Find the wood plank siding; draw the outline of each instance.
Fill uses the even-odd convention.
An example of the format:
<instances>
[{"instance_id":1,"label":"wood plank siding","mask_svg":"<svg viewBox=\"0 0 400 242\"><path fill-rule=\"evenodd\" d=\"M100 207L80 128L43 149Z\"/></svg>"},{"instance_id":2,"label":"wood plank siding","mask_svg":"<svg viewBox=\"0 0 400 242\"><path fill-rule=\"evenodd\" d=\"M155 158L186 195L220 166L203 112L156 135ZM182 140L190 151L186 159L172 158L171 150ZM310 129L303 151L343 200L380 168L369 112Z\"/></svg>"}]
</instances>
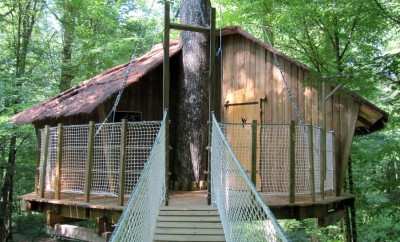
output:
<instances>
[{"instance_id":1,"label":"wood plank siding","mask_svg":"<svg viewBox=\"0 0 400 242\"><path fill-rule=\"evenodd\" d=\"M279 69L275 63L278 62L291 90L293 98L298 106L299 115L305 124L322 125L323 116L322 111L322 91L324 87L326 95L334 88L315 80L309 80L310 73L306 68L282 56L277 55L275 60L271 51L239 34L224 36L223 41L223 76L221 86L222 93L221 100L221 118L227 122L238 122L243 116L249 124L253 118L264 124L289 124L291 120L297 120L297 115L290 99ZM348 93L338 92L325 102L326 115L325 113L326 129L335 131L335 141L336 189L342 186L344 179L344 172L347 166L352 140L359 111L360 104L353 99ZM257 101L260 105L260 115L255 114L254 108L228 108L227 104L232 105Z\"/></svg>"}]
</instances>

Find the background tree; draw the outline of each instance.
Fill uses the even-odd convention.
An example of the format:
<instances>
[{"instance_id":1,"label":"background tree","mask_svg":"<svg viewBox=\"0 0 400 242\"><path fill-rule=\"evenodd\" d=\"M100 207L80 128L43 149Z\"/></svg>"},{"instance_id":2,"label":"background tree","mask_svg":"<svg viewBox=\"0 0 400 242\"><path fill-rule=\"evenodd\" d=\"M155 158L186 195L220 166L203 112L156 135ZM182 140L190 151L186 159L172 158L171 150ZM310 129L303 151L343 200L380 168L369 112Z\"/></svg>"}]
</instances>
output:
<instances>
[{"instance_id":1,"label":"background tree","mask_svg":"<svg viewBox=\"0 0 400 242\"><path fill-rule=\"evenodd\" d=\"M19 110L18 105L22 102L19 90L27 79L25 75L26 73L28 49L31 41L32 33L38 17L43 7L43 1L39 0L21 0L17 1L13 1L6 6L9 7L8 21L12 23L11 28L13 35L10 43L13 50L14 69L14 88L13 94L4 107L9 109L14 114ZM9 132L7 165L5 169L5 174L3 179L0 197L0 237L2 241L10 241L12 238L12 220L13 194L15 167L16 158L17 140L19 137L16 130L11 126Z\"/></svg>"}]
</instances>

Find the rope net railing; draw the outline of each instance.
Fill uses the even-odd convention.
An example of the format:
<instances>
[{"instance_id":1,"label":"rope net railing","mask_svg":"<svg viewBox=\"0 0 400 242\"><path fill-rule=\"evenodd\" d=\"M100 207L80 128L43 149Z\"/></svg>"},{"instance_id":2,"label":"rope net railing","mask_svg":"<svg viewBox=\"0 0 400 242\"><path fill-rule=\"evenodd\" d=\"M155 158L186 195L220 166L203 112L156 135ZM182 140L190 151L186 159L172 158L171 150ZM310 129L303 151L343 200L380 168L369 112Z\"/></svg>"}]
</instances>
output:
<instances>
[{"instance_id":1,"label":"rope net railing","mask_svg":"<svg viewBox=\"0 0 400 242\"><path fill-rule=\"evenodd\" d=\"M111 240L113 242L121 242L138 241L149 242L153 240L159 209L165 198L165 167L166 137L165 120L166 116L164 114L164 119L162 123L149 156L139 180L133 191L126 208L120 218L116 229L113 233Z\"/></svg>"},{"instance_id":2,"label":"rope net railing","mask_svg":"<svg viewBox=\"0 0 400 242\"><path fill-rule=\"evenodd\" d=\"M256 180L256 186L258 190L268 195L289 195L290 168L290 124L262 124L257 126L256 131ZM321 145L321 136L322 128L310 125L295 125L294 133L295 159L295 194L300 195L310 195L312 192L311 179L312 172L314 176L315 195L320 193L321 161L322 152ZM236 156L243 166L247 174L250 176L251 172L252 132L252 128L251 124L221 123L220 126ZM334 192L335 177L334 136L333 130L326 133L326 175L324 181L324 192ZM313 172L310 170L313 162ZM308 137L312 135L312 140Z\"/></svg>"},{"instance_id":3,"label":"rope net railing","mask_svg":"<svg viewBox=\"0 0 400 242\"><path fill-rule=\"evenodd\" d=\"M137 183L146 161L150 154L151 149L161 124L161 121L144 121L142 122L127 122L125 151L126 153L125 168L121 172L121 142L123 138L121 135L121 127L122 123L113 123L95 124L94 129L100 131L93 137L93 159L91 173L91 185L90 194L97 195L119 196L120 173L125 171L124 190L124 195L130 194ZM61 145L62 147L60 180L61 186L61 192L68 193L84 193L85 184L87 177L86 163L88 158L89 130L89 125L71 125L67 126L62 126L62 138ZM44 146L46 140L44 129L41 130L41 162L43 165L46 149L47 153L45 179L45 192L55 192L56 165L58 138L58 131L57 127L50 127L48 134L48 143L47 150Z\"/></svg>"},{"instance_id":4,"label":"rope net railing","mask_svg":"<svg viewBox=\"0 0 400 242\"><path fill-rule=\"evenodd\" d=\"M211 150L211 176L212 192L213 202L217 205L222 222L226 240L230 242L257 241L287 241L282 229L274 216L257 192L255 187L250 180L243 167L235 155L215 118L213 116Z\"/></svg>"}]
</instances>

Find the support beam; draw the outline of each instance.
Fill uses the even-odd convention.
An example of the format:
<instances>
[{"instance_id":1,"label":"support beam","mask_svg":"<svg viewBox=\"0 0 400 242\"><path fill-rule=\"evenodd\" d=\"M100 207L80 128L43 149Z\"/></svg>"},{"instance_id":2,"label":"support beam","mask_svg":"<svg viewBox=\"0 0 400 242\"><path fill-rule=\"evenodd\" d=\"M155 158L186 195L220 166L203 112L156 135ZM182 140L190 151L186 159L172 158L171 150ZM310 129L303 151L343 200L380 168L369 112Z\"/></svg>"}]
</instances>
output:
<instances>
[{"instance_id":1,"label":"support beam","mask_svg":"<svg viewBox=\"0 0 400 242\"><path fill-rule=\"evenodd\" d=\"M126 140L127 132L127 121L126 119L122 119L121 126L121 131L120 152L120 159L119 180L119 205L122 206L124 205L125 186L126 166L126 146L127 138Z\"/></svg>"},{"instance_id":2,"label":"support beam","mask_svg":"<svg viewBox=\"0 0 400 242\"><path fill-rule=\"evenodd\" d=\"M63 143L63 126L60 122L57 127L57 149L56 164L55 176L53 184L54 184L54 188L55 194L54 192L55 199L59 200L61 197L61 177L62 163Z\"/></svg>"},{"instance_id":3,"label":"support beam","mask_svg":"<svg viewBox=\"0 0 400 242\"><path fill-rule=\"evenodd\" d=\"M216 21L215 23L216 12L215 8L211 8L210 18L210 27L209 31L210 37L210 50L209 73L209 120L208 124L209 128L208 143L208 158L207 187L208 191L207 200L209 206L211 203L211 149L212 127L212 116L216 106L215 99L215 74L216 52L216 48L215 29Z\"/></svg>"},{"instance_id":4,"label":"support beam","mask_svg":"<svg viewBox=\"0 0 400 242\"><path fill-rule=\"evenodd\" d=\"M85 200L86 202L90 202L90 196L92 177L92 171L94 152L94 143L95 127L95 123L92 121L90 121L89 124L88 138L87 157L85 168L86 175L85 176L85 190L84 188Z\"/></svg>"},{"instance_id":5,"label":"support beam","mask_svg":"<svg viewBox=\"0 0 400 242\"><path fill-rule=\"evenodd\" d=\"M49 127L47 124L44 129L44 134L45 138L44 139L44 143L42 144L43 154L43 159L41 162L40 173L40 177L39 181L40 185L39 184L40 197L43 198L44 198L45 194L45 186L46 172L48 156L49 138Z\"/></svg>"},{"instance_id":6,"label":"support beam","mask_svg":"<svg viewBox=\"0 0 400 242\"><path fill-rule=\"evenodd\" d=\"M210 29L210 28L199 26L198 26L187 24L170 23L170 28L173 29L177 30L188 31L204 33L209 33Z\"/></svg>"},{"instance_id":7,"label":"support beam","mask_svg":"<svg viewBox=\"0 0 400 242\"><path fill-rule=\"evenodd\" d=\"M163 110L167 116L165 120L166 124L165 125L165 157L165 186L166 190L165 195L165 205L168 205L169 201L169 166L169 154L170 150L169 133L169 113L168 115L169 110L170 82L170 61L169 57L170 35L170 3L166 0L164 7L164 33L163 48L164 52L163 61Z\"/></svg>"}]
</instances>

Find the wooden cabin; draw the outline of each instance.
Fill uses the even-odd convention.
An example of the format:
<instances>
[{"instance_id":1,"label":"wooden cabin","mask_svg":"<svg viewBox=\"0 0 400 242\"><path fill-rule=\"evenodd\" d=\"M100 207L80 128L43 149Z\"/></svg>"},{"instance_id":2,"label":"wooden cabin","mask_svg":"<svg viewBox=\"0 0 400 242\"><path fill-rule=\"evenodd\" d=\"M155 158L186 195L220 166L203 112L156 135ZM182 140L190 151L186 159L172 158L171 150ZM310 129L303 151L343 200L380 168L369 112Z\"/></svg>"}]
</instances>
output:
<instances>
[{"instance_id":1,"label":"wooden cabin","mask_svg":"<svg viewBox=\"0 0 400 242\"><path fill-rule=\"evenodd\" d=\"M343 189L353 136L370 133L383 128L388 119L388 114L355 93L342 89L336 92L322 105L324 97L335 88L312 77L310 69L257 39L238 27L223 28L221 52L218 61L218 82L215 90L217 103L214 109L226 131L227 137L243 166L248 170L267 203L278 218L294 218L301 219L311 217L323 219L334 212L340 213L354 201L353 195L344 193ZM162 72L163 50L160 44L143 56L135 60L126 83L123 82L128 64L121 65L108 70L83 83L14 116L12 122L19 124L32 123L37 130L38 140L38 168L35 191L22 197L30 210L48 212L51 225L59 218L87 219L93 218L115 224L129 193L99 194L91 191L94 181L86 181L94 168L85 164L87 157L77 155L69 159L81 159L81 182L79 193L63 191L63 174L67 172L60 155L59 160L61 166L57 166L57 132L70 126L71 135L89 137L81 139L82 154L98 151L89 151L90 129L89 122L101 123L110 111L118 91L123 90L122 98L110 122L119 123L122 119L145 122L162 119ZM182 68L181 59L181 45L177 42L171 42L170 47L171 84L170 99L171 126L174 122L178 94L175 80L180 76ZM56 164L43 166L43 143L53 143L53 158ZM318 166L323 163L307 161L316 154L328 159L326 169L312 170L311 166ZM56 181L46 189L42 170L46 169L55 169L53 177ZM120 145L130 152L130 146L116 140L118 148L113 159L115 173L119 172L118 164ZM294 139L290 130L303 129L308 131ZM301 145L311 137L307 133L312 131L315 146ZM73 132L80 125L86 125L84 133ZM308 183L308 192L302 192L301 182ZM306 157L300 158L298 149L307 150ZM292 149L294 164L292 168L288 158ZM125 191L131 191L134 182L126 185ZM77 166L70 166L68 171L73 173ZM115 130L124 130L120 122ZM99 140L98 147L109 141ZM121 175L116 177L116 184L120 184ZM145 153L140 160L142 165L146 158ZM115 185L114 190L122 189L120 185ZM67 148L65 144L61 138L61 147ZM297 146L288 145L292 139ZM280 185L284 188L272 190ZM310 187L314 187L314 192L310 191ZM52 131L55 136L48 136ZM322 182L322 190L318 190Z\"/></svg>"}]
</instances>

